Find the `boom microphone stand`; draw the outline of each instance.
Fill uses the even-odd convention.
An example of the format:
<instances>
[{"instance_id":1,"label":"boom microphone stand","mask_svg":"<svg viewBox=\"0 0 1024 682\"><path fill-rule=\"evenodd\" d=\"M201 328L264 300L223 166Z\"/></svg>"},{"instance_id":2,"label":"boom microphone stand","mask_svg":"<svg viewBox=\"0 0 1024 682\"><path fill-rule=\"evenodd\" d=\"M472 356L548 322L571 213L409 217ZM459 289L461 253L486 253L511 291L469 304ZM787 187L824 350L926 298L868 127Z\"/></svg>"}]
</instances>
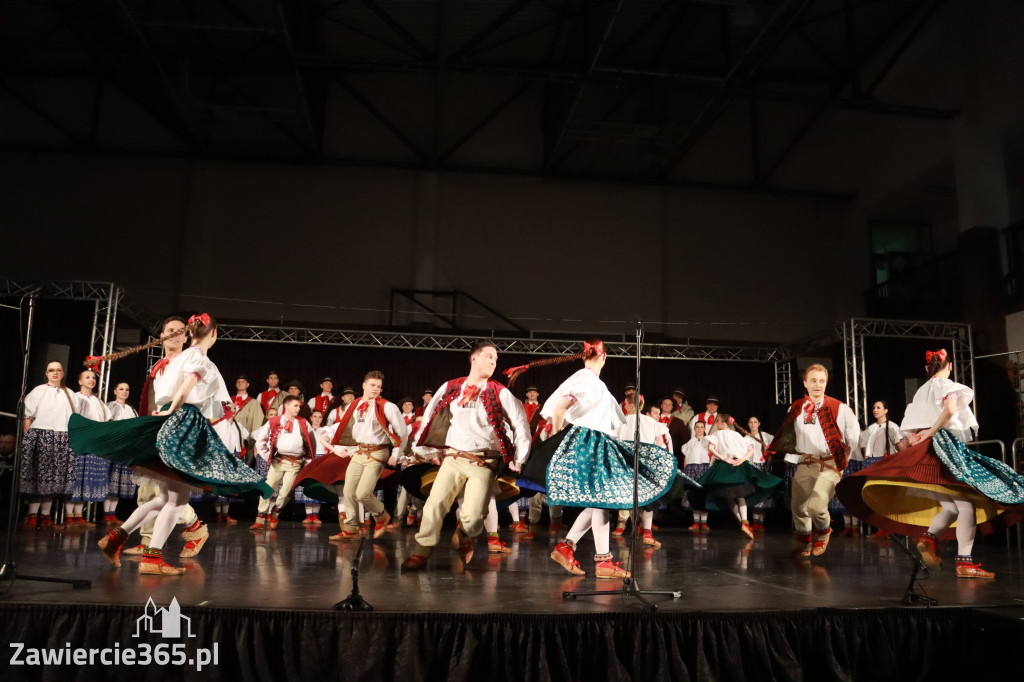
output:
<instances>
[{"instance_id":1,"label":"boom microphone stand","mask_svg":"<svg viewBox=\"0 0 1024 682\"><path fill-rule=\"evenodd\" d=\"M16 563L12 560L13 554L12 546L17 518L19 496L16 487L20 479L20 473L23 455L22 445L24 426L24 398L27 388L31 335L34 317L35 301L39 293L38 289L25 294L19 301L19 313L26 297L28 300L27 330L24 337L22 377L19 396L15 417L17 422L16 431L16 444L10 502L4 547L4 560L0 567L0 581L13 581L17 579L35 581L71 584L74 589L82 589L91 587L90 580L46 577L18 574Z\"/></svg>"},{"instance_id":2,"label":"boom microphone stand","mask_svg":"<svg viewBox=\"0 0 1024 682\"><path fill-rule=\"evenodd\" d=\"M637 336L636 355L636 393L637 407L635 415L633 472L633 497L632 516L633 520L627 569L631 577L623 579L623 584L620 593L624 596L632 597L641 602L646 610L654 612L658 605L645 599L645 595L671 596L674 600L681 597L681 591L664 591L642 590L635 577L635 560L641 526L638 500L638 480L640 437L640 369L642 345L644 330L642 322L638 320L636 332ZM579 597L601 596L613 593L602 591L563 591L563 600L574 600Z\"/></svg>"}]
</instances>

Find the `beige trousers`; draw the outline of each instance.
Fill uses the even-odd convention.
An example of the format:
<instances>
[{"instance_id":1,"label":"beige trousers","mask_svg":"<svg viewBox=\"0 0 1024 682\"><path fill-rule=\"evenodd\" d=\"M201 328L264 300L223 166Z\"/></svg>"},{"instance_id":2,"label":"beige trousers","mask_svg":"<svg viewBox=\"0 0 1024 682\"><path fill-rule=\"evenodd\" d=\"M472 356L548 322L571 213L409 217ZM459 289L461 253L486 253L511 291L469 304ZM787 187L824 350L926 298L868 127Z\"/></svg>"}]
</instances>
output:
<instances>
[{"instance_id":1,"label":"beige trousers","mask_svg":"<svg viewBox=\"0 0 1024 682\"><path fill-rule=\"evenodd\" d=\"M823 470L819 464L800 464L794 475L792 485L792 503L791 507L795 532L803 534L810 534L813 528L821 533L830 527L831 518L828 509L829 502L834 494L836 486L842 478L837 472L827 468Z\"/></svg>"},{"instance_id":2,"label":"beige trousers","mask_svg":"<svg viewBox=\"0 0 1024 682\"><path fill-rule=\"evenodd\" d=\"M280 511L290 500L297 475L302 467L301 462L291 462L275 457L270 464L266 480L267 485L278 492L274 507ZM261 497L258 504L258 513L263 514L268 513L272 503L270 499Z\"/></svg>"},{"instance_id":3,"label":"beige trousers","mask_svg":"<svg viewBox=\"0 0 1024 682\"><path fill-rule=\"evenodd\" d=\"M460 457L447 456L442 463L424 507L420 530L415 537L419 546L431 548L437 545L444 517L461 493L463 497L459 518L464 533L473 538L481 533L491 497L495 476L492 470Z\"/></svg>"},{"instance_id":4,"label":"beige trousers","mask_svg":"<svg viewBox=\"0 0 1024 682\"><path fill-rule=\"evenodd\" d=\"M384 505L376 497L374 492L388 455L388 447L383 447L376 451L372 451L368 454L358 453L353 454L346 470L343 492L346 513L345 530L349 532L358 532L360 519L357 518L360 502L379 522L385 511ZM356 522L351 523L350 519Z\"/></svg>"}]
</instances>

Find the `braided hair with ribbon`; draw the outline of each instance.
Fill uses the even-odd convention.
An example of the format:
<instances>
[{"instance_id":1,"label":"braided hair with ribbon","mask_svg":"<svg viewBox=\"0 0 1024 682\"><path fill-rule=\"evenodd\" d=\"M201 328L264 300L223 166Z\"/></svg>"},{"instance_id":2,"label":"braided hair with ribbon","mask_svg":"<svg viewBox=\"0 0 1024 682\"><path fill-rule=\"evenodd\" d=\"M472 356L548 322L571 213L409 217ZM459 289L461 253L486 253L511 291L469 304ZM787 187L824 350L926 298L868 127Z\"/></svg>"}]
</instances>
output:
<instances>
[{"instance_id":1,"label":"braided hair with ribbon","mask_svg":"<svg viewBox=\"0 0 1024 682\"><path fill-rule=\"evenodd\" d=\"M937 351L926 351L925 356L926 362L925 371L929 379L937 373L948 365L950 361L946 349L940 349Z\"/></svg>"},{"instance_id":2,"label":"braided hair with ribbon","mask_svg":"<svg viewBox=\"0 0 1024 682\"><path fill-rule=\"evenodd\" d=\"M217 328L217 321L207 313L202 313L198 315L192 315L184 327L166 335L162 335L148 342L101 356L88 356L83 364L93 370L98 372L102 363L108 361L115 361L140 352L161 344L168 339L188 334L193 338L193 342L197 342L205 338Z\"/></svg>"},{"instance_id":3,"label":"braided hair with ribbon","mask_svg":"<svg viewBox=\"0 0 1024 682\"><path fill-rule=\"evenodd\" d=\"M607 351L602 340L595 338L584 341L583 349L577 353L538 360L522 365L506 369L503 373L509 378L509 388L513 385L520 375L531 368L561 364L577 360L586 361L591 358L602 355L606 355Z\"/></svg>"}]
</instances>

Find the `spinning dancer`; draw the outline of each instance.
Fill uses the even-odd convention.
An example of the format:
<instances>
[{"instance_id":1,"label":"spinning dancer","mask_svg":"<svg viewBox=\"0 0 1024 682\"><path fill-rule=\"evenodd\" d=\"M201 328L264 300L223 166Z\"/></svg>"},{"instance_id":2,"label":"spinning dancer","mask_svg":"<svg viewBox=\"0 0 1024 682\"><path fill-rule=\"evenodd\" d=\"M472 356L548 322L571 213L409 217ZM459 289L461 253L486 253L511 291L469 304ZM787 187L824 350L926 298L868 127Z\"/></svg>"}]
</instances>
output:
<instances>
[{"instance_id":1,"label":"spinning dancer","mask_svg":"<svg viewBox=\"0 0 1024 682\"><path fill-rule=\"evenodd\" d=\"M537 361L505 371L512 380L531 367L583 360L584 367L572 375L555 390L541 410L542 417L552 420L554 435L543 443L531 456L524 476L546 486L549 504L584 507L564 540L556 546L550 558L574 575L584 575L583 570L574 555L577 543L588 530L592 530L595 546L595 576L599 579L628 578L631 574L613 561L609 546L610 534L609 510L627 509L633 506L633 445L614 438L618 429L626 420L621 408L599 376L608 356L602 340L594 339L585 343L580 353ZM658 499L668 491L676 474L676 460L669 452L645 443L640 443L638 474L639 506L645 506ZM566 421L572 426L563 431Z\"/></svg>"},{"instance_id":2,"label":"spinning dancer","mask_svg":"<svg viewBox=\"0 0 1024 682\"><path fill-rule=\"evenodd\" d=\"M69 436L72 449L82 453L91 452L123 464L134 465L140 484L151 480L158 488L157 497L139 506L121 528L116 528L99 541L103 554L116 566L120 565L119 553L128 536L152 515L156 517L152 539L139 566L140 573L159 575L181 575L186 569L168 565L163 560L163 546L188 501L190 488L198 487L229 496L255 489L269 497L269 489L244 462L228 452L208 421L223 416L223 402L231 400L220 373L206 355L217 339L217 323L208 313L191 318L178 334L190 333L193 344L164 367L164 380L156 385L157 402L162 408L157 415L112 422L94 422L74 414L69 423ZM157 340L135 348L86 361L93 365L141 351L161 341Z\"/></svg>"},{"instance_id":3,"label":"spinning dancer","mask_svg":"<svg viewBox=\"0 0 1024 682\"><path fill-rule=\"evenodd\" d=\"M926 353L926 372L929 378L918 390L906 411L900 430L908 433L911 446L849 477L839 485L839 495L846 507L870 524L888 532L920 537L916 545L929 568L942 567L937 541L954 537L957 541L956 576L967 579L989 579L995 576L973 560L973 546L978 528L988 534L997 526L1009 526L1019 521L1024 510L1024 478L1001 462L969 450L965 444L978 424L969 406L974 396L973 389L950 380L952 366L945 349Z\"/></svg>"}]
</instances>

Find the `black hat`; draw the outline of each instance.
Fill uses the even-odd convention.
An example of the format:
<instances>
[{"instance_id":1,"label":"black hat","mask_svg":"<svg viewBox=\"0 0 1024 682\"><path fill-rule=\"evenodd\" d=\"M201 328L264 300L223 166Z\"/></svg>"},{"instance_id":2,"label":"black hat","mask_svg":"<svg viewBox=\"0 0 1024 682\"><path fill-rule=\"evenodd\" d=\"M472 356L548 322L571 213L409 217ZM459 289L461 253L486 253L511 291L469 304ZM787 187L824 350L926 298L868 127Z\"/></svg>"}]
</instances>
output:
<instances>
[{"instance_id":1,"label":"black hat","mask_svg":"<svg viewBox=\"0 0 1024 682\"><path fill-rule=\"evenodd\" d=\"M271 370L267 372L267 376L274 375L280 376L278 372L275 370Z\"/></svg>"},{"instance_id":2,"label":"black hat","mask_svg":"<svg viewBox=\"0 0 1024 682\"><path fill-rule=\"evenodd\" d=\"M249 383L251 383L249 377L245 374L240 374L236 377L236 381L239 380L244 380Z\"/></svg>"},{"instance_id":3,"label":"black hat","mask_svg":"<svg viewBox=\"0 0 1024 682\"><path fill-rule=\"evenodd\" d=\"M333 385L333 379L329 376L324 376L320 381L321 384L325 382L331 382Z\"/></svg>"},{"instance_id":4,"label":"black hat","mask_svg":"<svg viewBox=\"0 0 1024 682\"><path fill-rule=\"evenodd\" d=\"M301 383L297 380L291 380L284 385L284 389L286 390L293 387L297 387L299 389L300 393L304 393L304 389Z\"/></svg>"},{"instance_id":5,"label":"black hat","mask_svg":"<svg viewBox=\"0 0 1024 682\"><path fill-rule=\"evenodd\" d=\"M527 387L525 392L527 393L531 391L538 392L539 394L539 392L538 388L534 385L533 386L532 384Z\"/></svg>"},{"instance_id":6,"label":"black hat","mask_svg":"<svg viewBox=\"0 0 1024 682\"><path fill-rule=\"evenodd\" d=\"M411 403L415 406L415 402L412 397L406 396L404 396L396 403L400 406L407 402Z\"/></svg>"},{"instance_id":7,"label":"black hat","mask_svg":"<svg viewBox=\"0 0 1024 682\"><path fill-rule=\"evenodd\" d=\"M713 394L712 394L705 400L705 404L709 403L720 404L720 402L718 398Z\"/></svg>"},{"instance_id":8,"label":"black hat","mask_svg":"<svg viewBox=\"0 0 1024 682\"><path fill-rule=\"evenodd\" d=\"M428 394L433 395L435 390L431 388L427 388L426 390L425 388L421 394L421 398L423 394L424 395Z\"/></svg>"},{"instance_id":9,"label":"black hat","mask_svg":"<svg viewBox=\"0 0 1024 682\"><path fill-rule=\"evenodd\" d=\"M681 388L675 388L672 392L672 396L679 395L685 399L686 395L684 390Z\"/></svg>"},{"instance_id":10,"label":"black hat","mask_svg":"<svg viewBox=\"0 0 1024 682\"><path fill-rule=\"evenodd\" d=\"M344 387L344 388L340 394L342 396L349 394L355 395L355 392L353 388L349 386Z\"/></svg>"},{"instance_id":11,"label":"black hat","mask_svg":"<svg viewBox=\"0 0 1024 682\"><path fill-rule=\"evenodd\" d=\"M631 383L632 384L628 384L624 387L624 391L629 390L631 390L636 391L636 387L635 385Z\"/></svg>"}]
</instances>

